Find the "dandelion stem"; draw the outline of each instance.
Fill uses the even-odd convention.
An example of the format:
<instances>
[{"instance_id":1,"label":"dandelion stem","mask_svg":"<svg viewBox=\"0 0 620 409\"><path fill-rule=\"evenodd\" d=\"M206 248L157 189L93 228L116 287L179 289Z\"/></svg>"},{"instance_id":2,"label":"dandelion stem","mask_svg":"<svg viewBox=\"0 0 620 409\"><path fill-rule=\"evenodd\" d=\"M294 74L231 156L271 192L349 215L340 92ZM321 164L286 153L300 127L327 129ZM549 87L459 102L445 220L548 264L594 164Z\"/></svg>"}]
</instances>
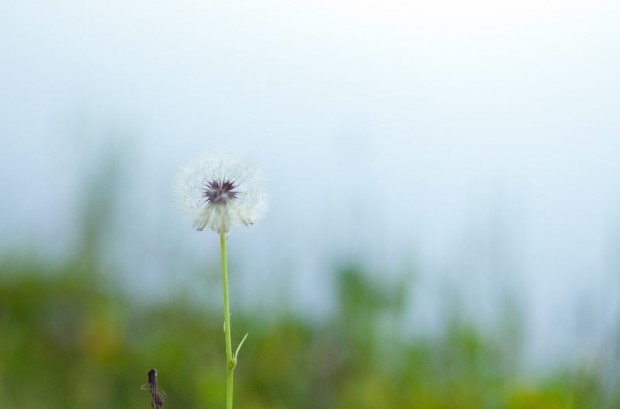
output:
<instances>
[{"instance_id":1,"label":"dandelion stem","mask_svg":"<svg viewBox=\"0 0 620 409\"><path fill-rule=\"evenodd\" d=\"M226 241L226 237L224 229L219 231L220 235L221 253L222 269L223 289L224 295L224 327L226 346L227 370L227 409L232 409L233 405L233 373L236 363L233 359L231 339L231 331L229 307L228 285L227 270Z\"/></svg>"}]
</instances>

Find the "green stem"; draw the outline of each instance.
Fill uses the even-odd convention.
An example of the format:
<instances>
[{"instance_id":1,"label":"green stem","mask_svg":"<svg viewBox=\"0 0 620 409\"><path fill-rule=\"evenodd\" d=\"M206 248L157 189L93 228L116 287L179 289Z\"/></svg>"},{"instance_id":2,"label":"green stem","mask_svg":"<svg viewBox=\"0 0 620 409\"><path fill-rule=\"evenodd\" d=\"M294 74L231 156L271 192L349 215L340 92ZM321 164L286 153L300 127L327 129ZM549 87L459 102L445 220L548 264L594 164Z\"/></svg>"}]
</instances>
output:
<instances>
[{"instance_id":1,"label":"green stem","mask_svg":"<svg viewBox=\"0 0 620 409\"><path fill-rule=\"evenodd\" d=\"M234 362L232 353L231 334L230 316L229 309L228 283L227 272L226 240L225 231L221 229L220 234L221 253L222 267L222 273L224 296L224 328L226 344L227 372L227 409L232 409L233 405L233 372L237 362Z\"/></svg>"}]
</instances>

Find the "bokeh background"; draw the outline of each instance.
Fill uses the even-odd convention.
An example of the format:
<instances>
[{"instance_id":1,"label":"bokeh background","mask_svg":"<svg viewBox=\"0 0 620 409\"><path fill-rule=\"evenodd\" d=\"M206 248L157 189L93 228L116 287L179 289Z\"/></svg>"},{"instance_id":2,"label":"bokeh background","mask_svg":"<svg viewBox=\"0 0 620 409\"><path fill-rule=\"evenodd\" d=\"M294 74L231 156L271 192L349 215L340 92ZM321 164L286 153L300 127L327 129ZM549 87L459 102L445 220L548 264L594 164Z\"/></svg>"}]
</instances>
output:
<instances>
[{"instance_id":1,"label":"bokeh background","mask_svg":"<svg viewBox=\"0 0 620 409\"><path fill-rule=\"evenodd\" d=\"M236 372L236 406L254 408L620 408L620 160L620 3L613 1L347 1L68 1L0 0L0 400L6 408L148 408L149 393L140 389L150 368L157 367L169 408L212 408L225 406L225 374L218 239L216 234L194 232L180 214L173 189L177 169L200 152L221 151L244 155L262 170L270 198L270 211L261 224L232 231L228 238L234 344L249 332Z\"/></svg>"}]
</instances>

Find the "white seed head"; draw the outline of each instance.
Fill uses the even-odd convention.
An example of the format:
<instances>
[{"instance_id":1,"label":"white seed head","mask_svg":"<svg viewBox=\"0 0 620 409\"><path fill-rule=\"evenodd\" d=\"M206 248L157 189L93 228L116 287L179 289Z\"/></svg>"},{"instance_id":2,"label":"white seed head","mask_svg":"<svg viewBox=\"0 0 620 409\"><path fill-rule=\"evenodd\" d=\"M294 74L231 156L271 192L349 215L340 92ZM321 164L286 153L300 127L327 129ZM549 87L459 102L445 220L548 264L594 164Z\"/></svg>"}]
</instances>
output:
<instances>
[{"instance_id":1,"label":"white seed head","mask_svg":"<svg viewBox=\"0 0 620 409\"><path fill-rule=\"evenodd\" d=\"M229 231L232 226L254 224L261 219L267 208L266 195L261 188L261 181L256 172L243 161L232 157L221 155L202 155L181 170L177 178L177 188L183 207L197 230L202 231L206 226L215 231Z\"/></svg>"}]
</instances>

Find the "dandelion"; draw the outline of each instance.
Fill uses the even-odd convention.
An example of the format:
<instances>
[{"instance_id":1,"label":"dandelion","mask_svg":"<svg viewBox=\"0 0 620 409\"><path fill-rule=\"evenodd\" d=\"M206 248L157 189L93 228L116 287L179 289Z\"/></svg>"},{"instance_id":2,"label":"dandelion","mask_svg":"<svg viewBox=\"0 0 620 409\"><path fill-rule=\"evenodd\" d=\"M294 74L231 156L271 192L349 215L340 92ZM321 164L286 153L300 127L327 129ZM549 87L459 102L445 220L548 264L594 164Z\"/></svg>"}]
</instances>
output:
<instances>
[{"instance_id":1,"label":"dandelion","mask_svg":"<svg viewBox=\"0 0 620 409\"><path fill-rule=\"evenodd\" d=\"M242 339L234 353L232 352L231 327L229 308L226 243L226 234L232 226L253 224L261 218L266 210L266 196L260 188L260 179L253 170L240 160L225 156L215 156L203 155L182 170L177 179L178 189L183 205L195 228L200 231L207 227L219 233L220 239L224 304L224 325L227 365L227 409L232 409L233 387L233 372L237 364L238 353L247 336Z\"/></svg>"},{"instance_id":2,"label":"dandelion","mask_svg":"<svg viewBox=\"0 0 620 409\"><path fill-rule=\"evenodd\" d=\"M254 224L262 217L266 210L266 197L260 187L260 179L254 170L241 160L221 155L203 155L184 168L178 176L177 183L183 206L190 218L195 228L201 232L206 226L217 232L223 231L228 232L232 226Z\"/></svg>"}]
</instances>

